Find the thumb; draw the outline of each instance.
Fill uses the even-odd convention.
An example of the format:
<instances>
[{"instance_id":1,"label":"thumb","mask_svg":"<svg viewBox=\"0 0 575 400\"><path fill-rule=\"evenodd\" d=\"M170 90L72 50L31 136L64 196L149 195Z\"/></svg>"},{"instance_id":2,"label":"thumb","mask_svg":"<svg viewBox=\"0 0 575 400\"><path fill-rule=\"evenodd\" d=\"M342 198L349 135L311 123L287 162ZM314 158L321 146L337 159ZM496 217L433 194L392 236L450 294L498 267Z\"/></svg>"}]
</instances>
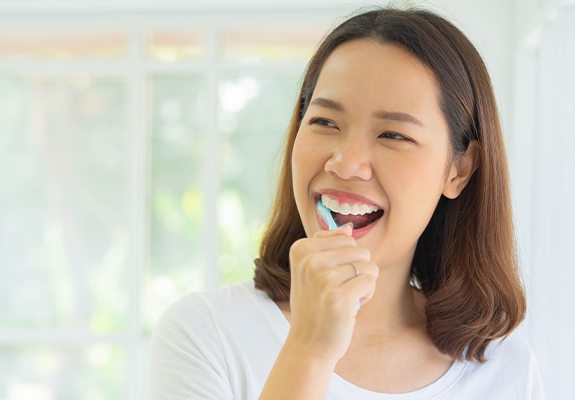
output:
<instances>
[{"instance_id":1,"label":"thumb","mask_svg":"<svg viewBox=\"0 0 575 400\"><path fill-rule=\"evenodd\" d=\"M342 232L350 236L352 236L351 235L353 231L353 225L352 221L347 223L340 226L332 232L336 232L340 233Z\"/></svg>"},{"instance_id":2,"label":"thumb","mask_svg":"<svg viewBox=\"0 0 575 400\"><path fill-rule=\"evenodd\" d=\"M350 237L353 231L353 222L348 222L344 224L339 226L335 229L332 231L322 231L326 233L327 233L328 236L335 235L341 235L342 233Z\"/></svg>"},{"instance_id":3,"label":"thumb","mask_svg":"<svg viewBox=\"0 0 575 400\"><path fill-rule=\"evenodd\" d=\"M331 236L344 234L350 236L352 235L353 227L353 223L351 222L347 222L349 223L344 224L333 230L318 230L314 235L314 237L329 237Z\"/></svg>"}]
</instances>

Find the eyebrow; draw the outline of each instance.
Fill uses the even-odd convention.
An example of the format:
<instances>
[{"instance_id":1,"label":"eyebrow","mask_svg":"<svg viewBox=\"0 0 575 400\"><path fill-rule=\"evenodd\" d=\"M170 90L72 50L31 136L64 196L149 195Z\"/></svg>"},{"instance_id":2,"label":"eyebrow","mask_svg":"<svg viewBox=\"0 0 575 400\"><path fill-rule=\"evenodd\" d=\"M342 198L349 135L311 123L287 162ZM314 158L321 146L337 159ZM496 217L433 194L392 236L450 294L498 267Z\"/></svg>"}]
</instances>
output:
<instances>
[{"instance_id":1,"label":"eyebrow","mask_svg":"<svg viewBox=\"0 0 575 400\"><path fill-rule=\"evenodd\" d=\"M402 112L380 111L376 111L372 113L372 116L376 118L412 123L421 127L425 126L421 121L414 116L410 114ZM341 112L346 112L342 104L336 101L326 98L318 97L311 101L310 105L315 105L326 108Z\"/></svg>"}]
</instances>

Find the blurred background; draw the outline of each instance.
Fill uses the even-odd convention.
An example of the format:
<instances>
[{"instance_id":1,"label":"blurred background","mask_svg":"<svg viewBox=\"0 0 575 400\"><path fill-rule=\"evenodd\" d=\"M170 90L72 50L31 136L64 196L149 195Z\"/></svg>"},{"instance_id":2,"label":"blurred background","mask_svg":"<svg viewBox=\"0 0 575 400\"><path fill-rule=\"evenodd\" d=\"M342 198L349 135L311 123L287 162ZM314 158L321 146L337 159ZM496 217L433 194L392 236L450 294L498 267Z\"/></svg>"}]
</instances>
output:
<instances>
[{"instance_id":1,"label":"blurred background","mask_svg":"<svg viewBox=\"0 0 575 400\"><path fill-rule=\"evenodd\" d=\"M573 290L575 264L573 257L575 142L575 1L543 0L466 0L377 2L322 0L209 0L155 0L0 1L0 268L0 400L29 399L141 399L146 381L148 342L156 319L166 306L188 292L217 287L252 278L259 241L273 197L283 140L305 66L322 36L362 5L424 6L444 15L464 31L483 55L492 77L501 114L510 166L515 220L523 274L528 291L528 316L519 331L528 338L539 361L548 399L573 399L572 379L575 375L575 318Z\"/></svg>"}]
</instances>

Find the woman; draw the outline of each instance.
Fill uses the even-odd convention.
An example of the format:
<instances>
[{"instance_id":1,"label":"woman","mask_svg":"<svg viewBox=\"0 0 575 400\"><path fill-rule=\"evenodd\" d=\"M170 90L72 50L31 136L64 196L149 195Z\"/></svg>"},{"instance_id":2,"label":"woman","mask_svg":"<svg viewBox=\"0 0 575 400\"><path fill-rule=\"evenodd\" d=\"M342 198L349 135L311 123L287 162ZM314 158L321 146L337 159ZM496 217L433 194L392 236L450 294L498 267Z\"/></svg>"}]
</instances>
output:
<instances>
[{"instance_id":1,"label":"woman","mask_svg":"<svg viewBox=\"0 0 575 400\"><path fill-rule=\"evenodd\" d=\"M347 19L326 36L308 65L289 129L274 210L261 244L254 280L186 296L164 312L154 334L151 361L149 396L155 399L528 399L544 399L537 362L527 342L513 332L525 317L526 301L516 258L506 157L496 105L488 73L478 52L459 30L438 15L422 10L375 9Z\"/></svg>"}]
</instances>

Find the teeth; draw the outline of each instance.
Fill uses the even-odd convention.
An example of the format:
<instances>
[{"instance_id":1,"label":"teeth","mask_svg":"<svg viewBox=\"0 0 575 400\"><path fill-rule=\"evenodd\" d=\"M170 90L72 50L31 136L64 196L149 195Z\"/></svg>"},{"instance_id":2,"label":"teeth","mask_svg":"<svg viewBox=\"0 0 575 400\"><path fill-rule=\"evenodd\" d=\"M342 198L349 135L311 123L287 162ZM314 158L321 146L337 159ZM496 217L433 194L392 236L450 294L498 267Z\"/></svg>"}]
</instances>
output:
<instances>
[{"instance_id":1,"label":"teeth","mask_svg":"<svg viewBox=\"0 0 575 400\"><path fill-rule=\"evenodd\" d=\"M374 212L380 209L377 207L365 204L359 205L355 203L352 207L349 203L344 203L340 205L337 200L326 195L322 195L321 200L324 205L332 211L346 215L352 214L353 215L362 215Z\"/></svg>"}]
</instances>

